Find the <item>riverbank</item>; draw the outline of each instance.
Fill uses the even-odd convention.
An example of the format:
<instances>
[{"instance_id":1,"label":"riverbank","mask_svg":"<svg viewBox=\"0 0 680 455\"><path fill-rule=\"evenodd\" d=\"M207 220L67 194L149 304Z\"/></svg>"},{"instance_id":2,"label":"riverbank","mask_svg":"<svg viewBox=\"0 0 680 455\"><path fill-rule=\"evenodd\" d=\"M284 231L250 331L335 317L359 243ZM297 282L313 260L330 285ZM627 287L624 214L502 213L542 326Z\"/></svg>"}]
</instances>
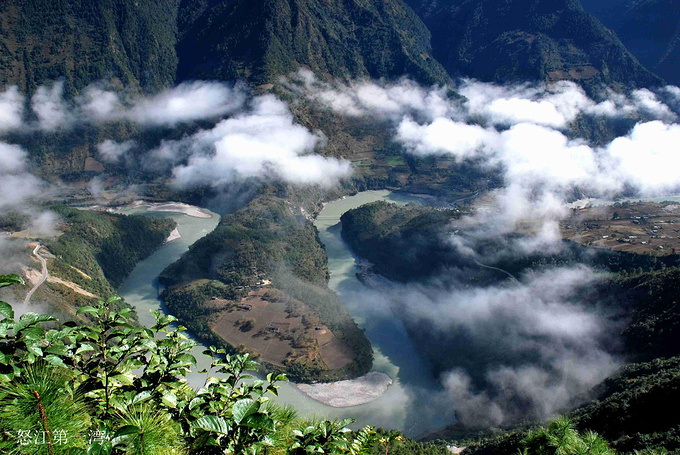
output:
<instances>
[{"instance_id":1,"label":"riverbank","mask_svg":"<svg viewBox=\"0 0 680 455\"><path fill-rule=\"evenodd\" d=\"M147 212L159 212L180 213L191 217L209 219L207 218L212 218L212 215L202 208L182 203L146 203L141 206L147 207Z\"/></svg>"},{"instance_id":2,"label":"riverbank","mask_svg":"<svg viewBox=\"0 0 680 455\"><path fill-rule=\"evenodd\" d=\"M375 401L384 395L387 391L389 386L393 384L393 380L386 374L381 372L373 371L362 377L351 380L340 381L329 383L307 384L296 384L297 389L313 399L331 407L338 408L357 406Z\"/></svg>"},{"instance_id":3,"label":"riverbank","mask_svg":"<svg viewBox=\"0 0 680 455\"><path fill-rule=\"evenodd\" d=\"M170 234L166 240L165 243L169 243L173 241L177 240L181 238L181 235L178 229L179 228L175 228Z\"/></svg>"}]
</instances>

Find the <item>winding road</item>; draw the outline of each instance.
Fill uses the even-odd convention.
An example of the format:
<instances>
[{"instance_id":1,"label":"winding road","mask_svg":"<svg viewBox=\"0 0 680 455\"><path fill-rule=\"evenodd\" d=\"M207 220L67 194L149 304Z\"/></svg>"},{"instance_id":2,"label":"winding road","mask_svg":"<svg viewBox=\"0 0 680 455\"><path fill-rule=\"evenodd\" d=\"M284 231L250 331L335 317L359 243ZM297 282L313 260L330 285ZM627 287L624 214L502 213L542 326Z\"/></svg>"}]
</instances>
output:
<instances>
[{"instance_id":1,"label":"winding road","mask_svg":"<svg viewBox=\"0 0 680 455\"><path fill-rule=\"evenodd\" d=\"M484 268L496 271L503 273L507 275L512 279L519 283L520 281L513 275L509 272L505 270L483 264L478 261L475 261L476 264L481 267Z\"/></svg>"},{"instance_id":2,"label":"winding road","mask_svg":"<svg viewBox=\"0 0 680 455\"><path fill-rule=\"evenodd\" d=\"M40 261L42 265L42 275L41 279L28 293L24 301L24 305L28 305L29 301L36 290L47 280L48 276L48 272L46 260L41 256L39 255L39 251L42 245L38 244L33 251L33 255L37 257Z\"/></svg>"}]
</instances>

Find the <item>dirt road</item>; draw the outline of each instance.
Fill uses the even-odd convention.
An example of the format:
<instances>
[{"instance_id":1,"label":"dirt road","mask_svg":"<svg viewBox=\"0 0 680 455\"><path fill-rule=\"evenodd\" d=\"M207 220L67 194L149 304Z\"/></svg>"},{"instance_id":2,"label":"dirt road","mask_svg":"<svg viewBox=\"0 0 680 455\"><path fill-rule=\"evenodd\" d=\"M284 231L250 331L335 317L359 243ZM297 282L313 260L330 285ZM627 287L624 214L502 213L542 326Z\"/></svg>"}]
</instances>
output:
<instances>
[{"instance_id":1,"label":"dirt road","mask_svg":"<svg viewBox=\"0 0 680 455\"><path fill-rule=\"evenodd\" d=\"M33 255L37 257L40 261L42 265L42 275L41 279L28 293L24 301L24 305L27 305L29 303L32 296L37 289L47 280L48 276L48 272L46 260L42 256L38 255L42 245L38 244L33 251Z\"/></svg>"}]
</instances>

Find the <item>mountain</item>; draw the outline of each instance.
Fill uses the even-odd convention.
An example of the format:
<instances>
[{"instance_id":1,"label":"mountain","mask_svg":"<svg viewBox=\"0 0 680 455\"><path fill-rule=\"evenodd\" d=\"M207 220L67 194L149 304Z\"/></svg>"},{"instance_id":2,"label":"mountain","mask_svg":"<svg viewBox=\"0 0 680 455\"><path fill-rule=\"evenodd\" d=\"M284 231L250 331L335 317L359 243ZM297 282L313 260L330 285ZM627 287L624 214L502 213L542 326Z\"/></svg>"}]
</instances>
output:
<instances>
[{"instance_id":1,"label":"mountain","mask_svg":"<svg viewBox=\"0 0 680 455\"><path fill-rule=\"evenodd\" d=\"M670 83L680 84L680 6L680 0L620 0L606 3L606 7L596 5L600 2L584 1L584 6L610 28L614 30L632 54L636 56L641 63Z\"/></svg>"},{"instance_id":2,"label":"mountain","mask_svg":"<svg viewBox=\"0 0 680 455\"><path fill-rule=\"evenodd\" d=\"M41 255L45 258L49 274L45 283L37 289L30 302L43 305L65 317L72 318L76 309L115 295L118 288L137 264L163 245L177 223L167 218L153 218L142 216L128 216L105 212L77 209L59 205L50 207L50 211L60 218L57 229L61 232L56 237L42 239ZM36 244L29 245L29 241L17 240L14 249L3 249L3 264L20 264L29 281L36 283L40 276L40 263L31 254ZM12 229L19 231L30 225L30 218L18 219ZM4 212L2 217L7 221Z\"/></svg>"},{"instance_id":3,"label":"mountain","mask_svg":"<svg viewBox=\"0 0 680 455\"><path fill-rule=\"evenodd\" d=\"M432 56L429 32L419 18L400 0L350 0L339 2L319 0L182 0L180 7L179 19L180 39L177 49L180 56L178 75L180 80L202 78L227 80L245 79L255 84L275 83L280 76L289 74L304 65L322 76L340 78L358 77L393 78L408 75L424 83L442 83L449 80L445 70Z\"/></svg>"},{"instance_id":4,"label":"mountain","mask_svg":"<svg viewBox=\"0 0 680 455\"><path fill-rule=\"evenodd\" d=\"M17 84L22 91L32 92L36 87L46 82L63 79L67 92L73 93L94 81L105 80L117 81L125 86L153 91L174 83L177 61L175 52L177 0L104 0L93 2L86 0L55 1L49 0L19 0L0 2L0 86Z\"/></svg>"},{"instance_id":5,"label":"mountain","mask_svg":"<svg viewBox=\"0 0 680 455\"><path fill-rule=\"evenodd\" d=\"M74 94L90 83L104 80L147 91L154 91L186 79L246 80L258 84L276 81L279 76L295 71L300 65L309 67L320 75L342 78L364 76L379 78L409 75L425 83L442 83L449 80L445 70L432 56L429 32L419 18L400 0L356 0L330 3L322 0L253 0L105 0L94 2L83 0L54 1L48 0L0 1L0 86L17 84L21 90L30 92L45 82L63 79L68 93Z\"/></svg>"},{"instance_id":6,"label":"mountain","mask_svg":"<svg viewBox=\"0 0 680 455\"><path fill-rule=\"evenodd\" d=\"M620 86L660 85L662 81L642 66L628 51L615 34L586 12L577 0L408 0L409 5L419 14L431 31L434 55L452 75L464 75L487 81L574 80L586 85L602 83Z\"/></svg>"}]
</instances>

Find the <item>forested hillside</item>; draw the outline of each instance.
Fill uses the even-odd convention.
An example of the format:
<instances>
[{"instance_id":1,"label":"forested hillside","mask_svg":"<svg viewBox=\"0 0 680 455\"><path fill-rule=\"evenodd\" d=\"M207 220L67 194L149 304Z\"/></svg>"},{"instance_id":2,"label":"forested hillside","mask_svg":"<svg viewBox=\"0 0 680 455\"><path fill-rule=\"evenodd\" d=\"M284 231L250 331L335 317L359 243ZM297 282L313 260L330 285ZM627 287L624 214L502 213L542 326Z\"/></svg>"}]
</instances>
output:
<instances>
[{"instance_id":1,"label":"forested hillside","mask_svg":"<svg viewBox=\"0 0 680 455\"><path fill-rule=\"evenodd\" d=\"M278 82L279 77L288 75L302 66L309 68L320 76L344 79L353 77L394 78L409 76L425 84L444 83L450 80L445 71L432 55L429 33L418 17L400 0L328 2L316 0L271 1L267 0L207 1L183 0L180 9L180 39L177 50L180 57L179 76L180 80L200 78L228 80L244 79L256 85Z\"/></svg>"},{"instance_id":2,"label":"forested hillside","mask_svg":"<svg viewBox=\"0 0 680 455\"><path fill-rule=\"evenodd\" d=\"M611 0L607 2L584 0L583 4L586 9L600 19L609 27L614 30L629 50L643 65L663 78L669 83L677 85L680 81L678 69L680 65L680 3L676 0Z\"/></svg>"},{"instance_id":3,"label":"forested hillside","mask_svg":"<svg viewBox=\"0 0 680 455\"><path fill-rule=\"evenodd\" d=\"M74 284L76 288L70 288L64 284L48 282L49 292L59 292L60 297L52 296L62 309L66 308L68 303L92 301L81 290L101 298L116 295L117 289L139 261L147 257L163 244L177 224L171 219L119 215L108 213L79 210L62 206L56 206L51 209L61 217L63 233L57 237L46 241L45 246L52 256L48 261L48 269L51 275L69 285ZM39 301L42 294L38 293Z\"/></svg>"},{"instance_id":4,"label":"forested hillside","mask_svg":"<svg viewBox=\"0 0 680 455\"><path fill-rule=\"evenodd\" d=\"M573 80L587 86L603 83L622 87L656 85L662 81L639 64L614 34L609 31L596 19L585 12L577 0L513 0L509 1L489 0L444 0L432 2L427 0L408 0L409 4L417 11L431 31L434 54L450 74L475 77L483 80L502 82L533 80Z\"/></svg>"},{"instance_id":5,"label":"forested hillside","mask_svg":"<svg viewBox=\"0 0 680 455\"><path fill-rule=\"evenodd\" d=\"M117 86L154 92L175 82L177 59L175 50L177 6L179 0L107 0L94 2L87 0L57 1L43 0L20 0L0 2L0 86L18 85L22 91L32 93L39 85L64 79L66 92L72 95L93 82L108 81Z\"/></svg>"}]
</instances>

